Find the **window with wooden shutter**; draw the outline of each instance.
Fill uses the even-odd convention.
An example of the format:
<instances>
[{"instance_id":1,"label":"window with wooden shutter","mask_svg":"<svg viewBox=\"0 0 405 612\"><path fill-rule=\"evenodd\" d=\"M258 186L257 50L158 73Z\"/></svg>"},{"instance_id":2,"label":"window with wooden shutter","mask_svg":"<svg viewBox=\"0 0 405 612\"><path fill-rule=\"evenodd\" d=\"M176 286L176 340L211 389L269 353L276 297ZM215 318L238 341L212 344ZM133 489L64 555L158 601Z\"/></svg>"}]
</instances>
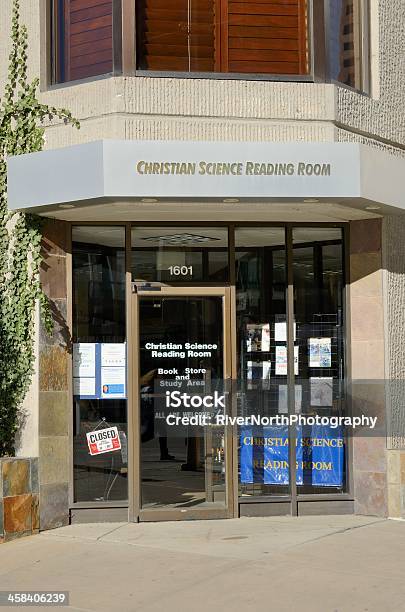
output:
<instances>
[{"instance_id":1,"label":"window with wooden shutter","mask_svg":"<svg viewBox=\"0 0 405 612\"><path fill-rule=\"evenodd\" d=\"M50 43L52 55L50 69L52 82L65 82L110 73L132 75L136 71L272 75L299 77L323 79L327 82L339 81L366 92L369 84L369 57L366 45L369 38L369 0L260 0L49 0L49 12L52 29Z\"/></svg>"},{"instance_id":2,"label":"window with wooden shutter","mask_svg":"<svg viewBox=\"0 0 405 612\"><path fill-rule=\"evenodd\" d=\"M218 41L215 24L219 17L217 13L217 0L137 0L137 44L138 68L146 70L178 71L195 72L217 70Z\"/></svg>"},{"instance_id":3,"label":"window with wooden shutter","mask_svg":"<svg viewBox=\"0 0 405 612\"><path fill-rule=\"evenodd\" d=\"M137 45L138 69L149 70L198 72L203 71L278 74L304 74L308 72L307 33L307 17L306 0L137 0Z\"/></svg>"},{"instance_id":4,"label":"window with wooden shutter","mask_svg":"<svg viewBox=\"0 0 405 612\"><path fill-rule=\"evenodd\" d=\"M63 0L63 36L64 44L61 50L63 55L63 67L64 71L63 80L67 81L105 74L112 72L113 66L112 0Z\"/></svg>"},{"instance_id":5,"label":"window with wooden shutter","mask_svg":"<svg viewBox=\"0 0 405 612\"><path fill-rule=\"evenodd\" d=\"M228 47L227 52L222 52L226 59L222 69L228 72L278 74L304 74L308 72L307 49L307 30L306 1L300 0L228 0L227 12L228 16L226 37L224 42Z\"/></svg>"}]
</instances>

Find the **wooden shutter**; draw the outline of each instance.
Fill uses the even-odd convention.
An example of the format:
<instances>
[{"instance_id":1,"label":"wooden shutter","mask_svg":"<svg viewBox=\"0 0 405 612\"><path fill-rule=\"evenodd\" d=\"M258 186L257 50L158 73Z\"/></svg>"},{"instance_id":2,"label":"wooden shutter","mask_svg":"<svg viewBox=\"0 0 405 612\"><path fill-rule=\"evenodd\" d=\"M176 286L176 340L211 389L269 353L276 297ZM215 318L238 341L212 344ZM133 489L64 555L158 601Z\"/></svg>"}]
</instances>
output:
<instances>
[{"instance_id":1,"label":"wooden shutter","mask_svg":"<svg viewBox=\"0 0 405 612\"><path fill-rule=\"evenodd\" d=\"M227 66L222 65L222 70L230 72L274 74L304 74L308 72L307 61L307 31L306 0L228 0L227 16L228 14L227 32L224 43L228 45L227 54L224 50L222 54L227 60Z\"/></svg>"},{"instance_id":2,"label":"wooden shutter","mask_svg":"<svg viewBox=\"0 0 405 612\"><path fill-rule=\"evenodd\" d=\"M137 44L138 68L143 70L182 71L214 71L216 67L216 60L219 56L215 23L217 19L216 0L137 0Z\"/></svg>"},{"instance_id":3,"label":"wooden shutter","mask_svg":"<svg viewBox=\"0 0 405 612\"><path fill-rule=\"evenodd\" d=\"M113 65L112 6L112 0L65 0L64 5L64 63L65 71L64 80L68 81L112 72Z\"/></svg>"}]
</instances>

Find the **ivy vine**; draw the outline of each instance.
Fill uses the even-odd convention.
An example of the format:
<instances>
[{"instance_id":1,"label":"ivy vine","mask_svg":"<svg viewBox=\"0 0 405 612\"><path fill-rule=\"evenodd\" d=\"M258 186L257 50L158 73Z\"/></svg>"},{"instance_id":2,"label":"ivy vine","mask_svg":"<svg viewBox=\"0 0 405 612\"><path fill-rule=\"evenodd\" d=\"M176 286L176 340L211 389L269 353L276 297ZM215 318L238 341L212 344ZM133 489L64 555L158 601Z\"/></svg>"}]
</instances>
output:
<instances>
[{"instance_id":1,"label":"ivy vine","mask_svg":"<svg viewBox=\"0 0 405 612\"><path fill-rule=\"evenodd\" d=\"M27 56L28 44L27 29L20 21L20 0L13 0L12 16L11 49L9 56L8 77L0 104L0 456L12 456L15 451L15 437L21 421L21 407L31 381L35 363L34 349L35 319L36 303L40 303L42 319L48 334L52 332L53 322L47 298L41 288L39 277L41 262L41 219L37 216L9 211L7 204L7 156L41 151L44 144L44 122L56 118L79 128L79 123L67 109L59 109L40 103L38 99L39 79L28 82L27 69Z\"/></svg>"}]
</instances>

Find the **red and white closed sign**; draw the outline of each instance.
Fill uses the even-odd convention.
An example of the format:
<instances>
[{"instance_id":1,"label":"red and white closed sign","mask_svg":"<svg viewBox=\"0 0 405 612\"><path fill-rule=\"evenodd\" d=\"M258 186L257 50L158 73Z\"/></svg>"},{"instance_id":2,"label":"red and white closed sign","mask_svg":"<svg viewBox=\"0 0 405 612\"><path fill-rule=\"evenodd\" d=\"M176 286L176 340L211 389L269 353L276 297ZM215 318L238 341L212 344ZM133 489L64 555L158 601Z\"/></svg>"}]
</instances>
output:
<instances>
[{"instance_id":1,"label":"red and white closed sign","mask_svg":"<svg viewBox=\"0 0 405 612\"><path fill-rule=\"evenodd\" d=\"M119 436L117 426L98 430L86 434L90 455L96 455L121 449L121 442Z\"/></svg>"}]
</instances>

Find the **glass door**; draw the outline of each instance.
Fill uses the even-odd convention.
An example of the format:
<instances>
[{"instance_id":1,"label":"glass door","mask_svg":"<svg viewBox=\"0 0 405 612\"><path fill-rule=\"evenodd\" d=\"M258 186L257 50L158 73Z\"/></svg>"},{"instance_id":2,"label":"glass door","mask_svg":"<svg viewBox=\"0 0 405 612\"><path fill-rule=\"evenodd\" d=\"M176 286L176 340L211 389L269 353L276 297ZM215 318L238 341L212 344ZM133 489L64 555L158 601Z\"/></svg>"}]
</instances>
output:
<instances>
[{"instance_id":1,"label":"glass door","mask_svg":"<svg viewBox=\"0 0 405 612\"><path fill-rule=\"evenodd\" d=\"M136 405L134 426L137 433L134 456L135 468L135 512L141 520L171 520L197 518L224 518L233 515L232 490L232 439L225 417L231 412L230 376L230 288L159 287L137 290L133 300L133 321L135 336L134 372Z\"/></svg>"}]
</instances>

